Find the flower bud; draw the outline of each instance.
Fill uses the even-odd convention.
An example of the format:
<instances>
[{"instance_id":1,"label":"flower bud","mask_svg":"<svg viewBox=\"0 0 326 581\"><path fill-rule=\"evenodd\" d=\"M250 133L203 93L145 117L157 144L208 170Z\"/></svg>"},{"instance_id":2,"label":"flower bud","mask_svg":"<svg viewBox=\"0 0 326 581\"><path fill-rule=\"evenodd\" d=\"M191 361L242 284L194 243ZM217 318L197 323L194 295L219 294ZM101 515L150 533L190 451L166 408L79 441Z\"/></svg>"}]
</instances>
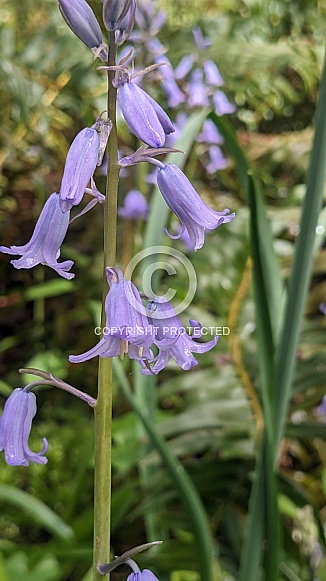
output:
<instances>
[{"instance_id":1,"label":"flower bud","mask_svg":"<svg viewBox=\"0 0 326 581\"><path fill-rule=\"evenodd\" d=\"M118 27L118 25L122 20L127 13L129 9L131 4L131 0L104 0L103 5L103 19L105 27L109 31L115 31Z\"/></svg>"},{"instance_id":2,"label":"flower bud","mask_svg":"<svg viewBox=\"0 0 326 581\"><path fill-rule=\"evenodd\" d=\"M98 159L100 144L100 138L96 129L92 128L85 128L77 134L67 154L63 177L60 189L60 203L62 211L67 211L74 205L78 205L82 199L85 189L95 170Z\"/></svg>"},{"instance_id":3,"label":"flower bud","mask_svg":"<svg viewBox=\"0 0 326 581\"><path fill-rule=\"evenodd\" d=\"M100 26L91 8L85 0L59 0L59 9L68 26L79 39L89 48L94 52L101 48L100 52L98 54L102 61L107 61L108 55L107 47L103 43L103 39Z\"/></svg>"}]
</instances>

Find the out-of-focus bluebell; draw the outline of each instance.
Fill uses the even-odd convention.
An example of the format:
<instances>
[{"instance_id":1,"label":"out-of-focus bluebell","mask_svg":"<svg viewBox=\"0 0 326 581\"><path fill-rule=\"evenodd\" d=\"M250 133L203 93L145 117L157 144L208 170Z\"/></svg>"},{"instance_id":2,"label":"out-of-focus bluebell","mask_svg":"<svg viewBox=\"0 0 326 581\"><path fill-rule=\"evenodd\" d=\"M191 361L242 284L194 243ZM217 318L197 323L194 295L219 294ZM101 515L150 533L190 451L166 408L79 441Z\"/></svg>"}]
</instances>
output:
<instances>
[{"instance_id":1,"label":"out-of-focus bluebell","mask_svg":"<svg viewBox=\"0 0 326 581\"><path fill-rule=\"evenodd\" d=\"M12 466L28 466L30 462L41 464L47 463L47 459L44 455L48 449L48 441L43 437L43 449L39 452L32 452L29 447L28 441L32 425L32 421L37 411L35 394L25 389L18 388L13 390L6 402L0 420L0 451L4 450L5 456L5 461Z\"/></svg>"},{"instance_id":2,"label":"out-of-focus bluebell","mask_svg":"<svg viewBox=\"0 0 326 581\"><path fill-rule=\"evenodd\" d=\"M216 91L213 96L213 100L216 114L220 116L227 114L233 113L235 111L236 107L235 105L230 103L227 98L224 92L220 91Z\"/></svg>"},{"instance_id":3,"label":"out-of-focus bluebell","mask_svg":"<svg viewBox=\"0 0 326 581\"><path fill-rule=\"evenodd\" d=\"M152 353L149 348L153 341L153 330L148 322L145 309L143 305L138 291L132 282L124 279L122 272L117 268L106 268L106 276L110 289L107 295L105 303L106 325L103 330L103 337L95 347L84 353L76 356L71 355L68 360L73 363L79 363L84 362L96 356L105 357L110 357L119 356L123 358L125 354L128 354L129 358L139 360L152 358Z\"/></svg>"},{"instance_id":4,"label":"out-of-focus bluebell","mask_svg":"<svg viewBox=\"0 0 326 581\"><path fill-rule=\"evenodd\" d=\"M191 107L203 107L208 106L209 102L206 88L203 82L203 72L199 69L195 69L191 75L188 86L188 105Z\"/></svg>"},{"instance_id":5,"label":"out-of-focus bluebell","mask_svg":"<svg viewBox=\"0 0 326 581\"><path fill-rule=\"evenodd\" d=\"M94 128L83 128L77 135L71 145L66 158L65 166L60 189L60 201L61 209L65 212L81 202L87 185L94 173L98 161L100 144L100 139L98 131Z\"/></svg>"},{"instance_id":6,"label":"out-of-focus bluebell","mask_svg":"<svg viewBox=\"0 0 326 581\"><path fill-rule=\"evenodd\" d=\"M205 343L199 343L194 340L202 337L202 330L201 326L197 321L191 320L189 322L194 331L192 337L188 335L179 318L175 313L170 303L163 297L159 297L154 300L148 301L147 308L149 315L149 320L155 329L155 338L154 343L158 347L159 351L158 355L152 360L148 362L150 366L146 367L142 363L142 374L147 375L151 373L157 374L165 368L171 358L184 370L188 370L199 363L191 353L204 353L211 349L216 345L218 339L217 335L212 341Z\"/></svg>"},{"instance_id":7,"label":"out-of-focus bluebell","mask_svg":"<svg viewBox=\"0 0 326 581\"><path fill-rule=\"evenodd\" d=\"M69 280L74 278L74 274L68 272L75 262L69 260L59 263L57 261L60 255L60 248L66 234L69 224L70 212L63 213L60 207L59 195L53 192L46 202L43 208L35 227L31 240L26 244L22 246L12 246L9 248L4 246L0 246L0 252L13 255L21 255L21 259L12 260L11 264L18 269L24 268L29 269L39 264L43 264L52 268L61 276Z\"/></svg>"},{"instance_id":8,"label":"out-of-focus bluebell","mask_svg":"<svg viewBox=\"0 0 326 581\"><path fill-rule=\"evenodd\" d=\"M224 80L220 73L218 68L216 64L211 60L207 60L204 62L204 66L205 78L208 85L216 86L218 87L223 85L224 84Z\"/></svg>"},{"instance_id":9,"label":"out-of-focus bluebell","mask_svg":"<svg viewBox=\"0 0 326 581\"><path fill-rule=\"evenodd\" d=\"M319 307L319 311L324 315L326 315L326 303L320 303Z\"/></svg>"},{"instance_id":10,"label":"out-of-focus bluebell","mask_svg":"<svg viewBox=\"0 0 326 581\"><path fill-rule=\"evenodd\" d=\"M322 400L321 404L316 408L317 415L324 419L326 423L326 395L325 395Z\"/></svg>"},{"instance_id":11,"label":"out-of-focus bluebell","mask_svg":"<svg viewBox=\"0 0 326 581\"><path fill-rule=\"evenodd\" d=\"M204 51L211 46L211 42L209 38L204 36L201 29L197 26L192 29L192 32L195 43L200 51Z\"/></svg>"},{"instance_id":12,"label":"out-of-focus bluebell","mask_svg":"<svg viewBox=\"0 0 326 581\"><path fill-rule=\"evenodd\" d=\"M91 8L85 0L59 0L59 8L61 13L67 24L72 31L87 47L91 49L94 55L100 57L102 61L107 61L108 57L108 51L107 46L103 42L103 38L100 26Z\"/></svg>"},{"instance_id":13,"label":"out-of-focus bluebell","mask_svg":"<svg viewBox=\"0 0 326 581\"><path fill-rule=\"evenodd\" d=\"M118 213L122 218L132 220L143 219L147 218L149 207L147 202L145 198L140 191L136 190L130 190L126 195L124 199L124 205L118 209Z\"/></svg>"},{"instance_id":14,"label":"out-of-focus bluebell","mask_svg":"<svg viewBox=\"0 0 326 581\"><path fill-rule=\"evenodd\" d=\"M203 124L202 130L197 137L196 141L202 143L206 143L210 145L218 145L223 144L224 140L213 121L210 119L206 119Z\"/></svg>"},{"instance_id":15,"label":"out-of-focus bluebell","mask_svg":"<svg viewBox=\"0 0 326 581\"><path fill-rule=\"evenodd\" d=\"M230 214L228 209L218 212L211 209L205 204L182 171L175 164L168 164L158 170L157 183L166 203L172 211L179 219L183 230L187 230L195 252L204 245L206 230L213 230L222 224L233 220L235 214ZM174 236L168 233L171 238L180 238L180 233Z\"/></svg>"},{"instance_id":16,"label":"out-of-focus bluebell","mask_svg":"<svg viewBox=\"0 0 326 581\"><path fill-rule=\"evenodd\" d=\"M142 41L145 45L153 39L154 39L163 26L166 20L166 13L162 10L157 11L155 4L152 0L143 0L137 2L137 8L135 16L135 20L138 28L138 30L133 32L132 36L132 40L137 42ZM150 47L146 46L146 50Z\"/></svg>"},{"instance_id":17,"label":"out-of-focus bluebell","mask_svg":"<svg viewBox=\"0 0 326 581\"><path fill-rule=\"evenodd\" d=\"M191 70L194 64L194 59L192 55L185 55L181 60L177 66L175 70L175 77L177 80L181 80L185 78L186 76Z\"/></svg>"},{"instance_id":18,"label":"out-of-focus bluebell","mask_svg":"<svg viewBox=\"0 0 326 581\"><path fill-rule=\"evenodd\" d=\"M181 103L185 103L185 96L178 86L175 80L172 64L166 56L161 55L155 58L155 63L165 65L160 67L161 80L164 92L167 98L168 106L172 108L177 107Z\"/></svg>"},{"instance_id":19,"label":"out-of-focus bluebell","mask_svg":"<svg viewBox=\"0 0 326 581\"><path fill-rule=\"evenodd\" d=\"M209 162L205 163L205 167L208 174L215 174L217 171L222 170L227 168L229 164L227 160L226 160L220 147L216 145L211 145L208 149L207 153L209 158Z\"/></svg>"}]
</instances>

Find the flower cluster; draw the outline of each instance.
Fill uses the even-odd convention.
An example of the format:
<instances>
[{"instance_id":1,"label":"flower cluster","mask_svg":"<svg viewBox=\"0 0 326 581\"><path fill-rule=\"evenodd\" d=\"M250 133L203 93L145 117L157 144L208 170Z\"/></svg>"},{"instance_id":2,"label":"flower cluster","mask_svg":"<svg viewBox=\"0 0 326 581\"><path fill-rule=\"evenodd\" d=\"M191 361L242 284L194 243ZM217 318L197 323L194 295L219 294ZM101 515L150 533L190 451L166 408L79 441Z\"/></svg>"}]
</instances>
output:
<instances>
[{"instance_id":1,"label":"flower cluster","mask_svg":"<svg viewBox=\"0 0 326 581\"><path fill-rule=\"evenodd\" d=\"M103 202L104 196L98 192L93 179L93 175L97 164L101 163L101 148L108 138L110 126L108 122L103 121L100 116L93 127L84 129L78 133L69 150L67 156L59 194L55 192L51 194L45 203L38 220L31 238L27 244L20 246L0 246L0 252L13 255L21 255L21 258L10 261L16 269L29 269L39 264L44 264L55 270L59 275L69 280L75 276L70 270L75 262L71 260L59 262L61 245L67 233L70 219L70 211L72 207L80 203L85 191L91 194L94 199L88 206L88 210L97 202ZM86 188L91 180L91 189Z\"/></svg>"},{"instance_id":2,"label":"flower cluster","mask_svg":"<svg viewBox=\"0 0 326 581\"><path fill-rule=\"evenodd\" d=\"M235 112L235 105L230 103L226 95L221 89L224 84L224 80L216 64L210 59L205 57L205 53L211 45L209 38L205 37L199 27L192 29L195 48L192 54L183 57L174 71L171 63L166 55L166 49L156 36L164 24L165 20L165 13L161 11L157 12L151 2L142 1L139 5L136 16L136 27L131 36L132 40L140 45L144 52L144 59L148 58L148 55L153 55L155 63L163 65L159 70L160 78L167 101L168 106L172 109L183 103L188 110L205 107L211 107L218 116ZM197 138L197 142L201 144L198 153L205 167L208 174L213 175L218 171L227 167L228 163L224 156L220 146L224 141L212 120L208 119L204 123L203 130ZM188 118L187 112L178 115L176 123L176 132L169 140L169 144L173 144L173 140Z\"/></svg>"},{"instance_id":3,"label":"flower cluster","mask_svg":"<svg viewBox=\"0 0 326 581\"><path fill-rule=\"evenodd\" d=\"M184 327L168 301L160 296L148 301L146 309L143 305L139 292L133 283L125 280L119 268L106 268L107 281L110 287L105 303L106 325L103 331L103 336L97 345L83 354L69 356L69 361L73 363L82 363L96 356L105 357L123 356L128 353L129 358L137 360L142 368L142 374L156 374L166 367L170 359L174 360L181 369L188 370L198 363L192 353L205 353L216 345L218 337L206 343L199 343L194 340L201 337L201 325L196 321L190 320L191 327L195 330L192 337L185 333ZM154 356L151 346L158 348L158 354Z\"/></svg>"}]
</instances>

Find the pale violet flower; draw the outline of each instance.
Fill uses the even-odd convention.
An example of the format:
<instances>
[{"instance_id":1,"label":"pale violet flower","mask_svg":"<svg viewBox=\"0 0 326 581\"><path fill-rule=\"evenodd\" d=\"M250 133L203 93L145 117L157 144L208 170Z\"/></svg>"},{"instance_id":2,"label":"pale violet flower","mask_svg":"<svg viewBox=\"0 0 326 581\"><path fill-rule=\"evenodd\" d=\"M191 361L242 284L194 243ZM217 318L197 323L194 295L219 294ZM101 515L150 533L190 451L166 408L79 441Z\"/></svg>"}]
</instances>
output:
<instances>
[{"instance_id":1,"label":"pale violet flower","mask_svg":"<svg viewBox=\"0 0 326 581\"><path fill-rule=\"evenodd\" d=\"M227 160L226 160L220 147L216 145L211 145L208 150L209 163L205 163L205 167L208 174L215 174L217 171L222 170L227 168L229 164Z\"/></svg>"},{"instance_id":2,"label":"pale violet flower","mask_svg":"<svg viewBox=\"0 0 326 581\"><path fill-rule=\"evenodd\" d=\"M149 361L147 367L141 362L142 368L142 374L147 375L151 373L157 374L165 368L171 357L182 370L188 370L199 363L191 353L205 353L214 347L219 337L215 336L213 340L206 343L198 343L195 339L202 337L202 330L201 326L197 321L191 320L189 322L194 331L192 336L188 335L179 318L175 313L169 302L163 296L148 302L147 308L149 315L149 321L155 329L155 338L154 343L158 347L159 351L158 355L153 359Z\"/></svg>"},{"instance_id":3,"label":"pale violet flower","mask_svg":"<svg viewBox=\"0 0 326 581\"><path fill-rule=\"evenodd\" d=\"M140 218L144 219L147 217L149 208L146 200L144 196L137 190L130 190L125 197L123 206L120 207L118 211L118 215L125 219L132 220L136 220Z\"/></svg>"},{"instance_id":4,"label":"pale violet flower","mask_svg":"<svg viewBox=\"0 0 326 581\"><path fill-rule=\"evenodd\" d=\"M213 100L215 108L215 111L217 115L221 116L225 114L229 114L234 112L236 108L235 104L230 103L227 97L224 92L220 91L216 91L213 96Z\"/></svg>"},{"instance_id":5,"label":"pale violet flower","mask_svg":"<svg viewBox=\"0 0 326 581\"><path fill-rule=\"evenodd\" d=\"M211 209L206 205L182 171L174 164L161 165L157 175L157 183L166 203L172 211L180 220L182 229L180 233L174 236L170 234L168 235L173 238L180 238L183 231L187 229L194 250L200 249L204 243L206 230L213 230L222 224L233 220L235 214L229 214L229 210L225 209L221 212L215 211Z\"/></svg>"},{"instance_id":6,"label":"pale violet flower","mask_svg":"<svg viewBox=\"0 0 326 581\"><path fill-rule=\"evenodd\" d=\"M98 161L100 146L100 137L98 131L94 128L84 128L76 136L69 149L67 156L59 194L60 196L60 205L63 212L70 210L74 205L78 205L82 199L87 185L94 173Z\"/></svg>"},{"instance_id":7,"label":"pale violet flower","mask_svg":"<svg viewBox=\"0 0 326 581\"><path fill-rule=\"evenodd\" d=\"M47 463L47 459L44 455L48 449L48 441L43 437L43 449L39 452L34 452L30 450L28 443L30 433L33 419L36 413L36 399L35 394L25 389L16 388L12 393L6 402L0 420L0 451L4 450L5 456L5 461L12 466L28 466L30 462L41 464Z\"/></svg>"},{"instance_id":8,"label":"pale violet flower","mask_svg":"<svg viewBox=\"0 0 326 581\"><path fill-rule=\"evenodd\" d=\"M53 193L48 199L44 206L37 222L32 236L29 242L22 246L10 246L10 248L4 246L0 246L0 252L13 255L21 255L21 258L10 261L16 269L29 269L39 264L43 264L52 268L61 276L69 280L74 278L74 274L69 272L74 263L73 261L69 260L62 262L57 262L60 255L60 248L66 234L68 228L70 216L70 212L63 213L60 206L58 193Z\"/></svg>"},{"instance_id":9,"label":"pale violet flower","mask_svg":"<svg viewBox=\"0 0 326 581\"><path fill-rule=\"evenodd\" d=\"M116 81L116 85L118 88L118 100L122 113L127 124L133 133L142 141L152 147L159 148L164 146L166 136L174 132L174 127L168 116L156 101L150 97L147 93L134 83L127 73L123 73Z\"/></svg>"},{"instance_id":10,"label":"pale violet flower","mask_svg":"<svg viewBox=\"0 0 326 581\"><path fill-rule=\"evenodd\" d=\"M88 360L96 356L105 357L123 356L128 353L129 358L138 360L151 358L152 354L149 348L153 341L153 330L147 319L145 309L142 304L140 296L135 286L131 281L125 280L121 271L117 268L106 268L106 276L110 289L107 295L105 303L106 325L103 331L103 336L97 345L88 351L80 355L71 355L68 360L73 363L80 363Z\"/></svg>"}]
</instances>

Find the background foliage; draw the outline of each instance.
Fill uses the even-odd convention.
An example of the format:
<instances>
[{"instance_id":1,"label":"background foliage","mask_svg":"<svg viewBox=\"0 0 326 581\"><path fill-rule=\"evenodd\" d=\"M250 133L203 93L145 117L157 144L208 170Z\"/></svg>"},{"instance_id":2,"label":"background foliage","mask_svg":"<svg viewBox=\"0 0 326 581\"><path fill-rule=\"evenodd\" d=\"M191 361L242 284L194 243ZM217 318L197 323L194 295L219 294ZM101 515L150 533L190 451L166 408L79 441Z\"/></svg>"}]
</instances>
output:
<instances>
[{"instance_id":1,"label":"background foliage","mask_svg":"<svg viewBox=\"0 0 326 581\"><path fill-rule=\"evenodd\" d=\"M171 364L159 377L156 421L159 430L192 479L206 508L214 541L217 579L225 581L237 578L261 420L256 333L249 255L248 208L231 158L229 167L210 178L205 172L197 146L192 147L186 170L206 201L236 210L236 220L209 236L201 252L189 255L199 276L196 297L183 319L196 318L205 325L230 326L230 335L221 336L216 349L200 357L200 366L185 374ZM160 37L174 66L194 48L190 28L198 23L213 42L206 56L214 59L225 79L227 96L238 106L231 122L260 182L267 206L282 274L286 282L289 274L301 208L323 52L324 14L322 3L293 0L268 2L228 0L207 3L160 0L169 15ZM66 27L53 0L27 0L21 5L3 0L0 7L1 178L0 216L2 245L25 243L47 195L59 188L67 148L78 130L93 123L97 113L105 108L105 84L90 55ZM47 467L11 468L1 463L0 504L0 579L12 581L22 578L37 581L86 581L92 552L92 412L62 392L40 390L38 397L39 414L30 441L35 450L44 435L50 442ZM82 352L93 345L101 292L101 210L97 208L71 225L62 256L75 259L76 281L58 280L49 269L13 270L6 256L1 256L0 299L1 330L0 390L3 397L22 383L16 369L26 365L46 369L95 396L97 361L87 362L87 368L68 364L67 354ZM315 412L325 392L325 320L317 306L326 299L325 212L320 217L311 285L304 318L286 437L281 444L278 501L284 540L281 580L326 579L324 552L326 460L324 444L325 420ZM198 581L193 537L188 516L159 454L146 448L146 436L116 383L113 443L113 551L115 555L147 539L149 513L165 544L142 559L155 570L161 581ZM121 181L120 201L135 179L150 201L151 185L143 185L142 175L135 174ZM121 263L128 254L125 226L120 223ZM140 249L143 224L137 224L134 234L134 250ZM175 286L182 297L187 282L179 272ZM134 377L128 361L122 362L129 379ZM122 143L130 146L129 137L121 127ZM96 185L104 191L104 179L99 172ZM159 83L154 88L165 106ZM100 1L91 4L100 13ZM144 486L144 468L150 475ZM186 253L182 242L177 247Z\"/></svg>"}]
</instances>

